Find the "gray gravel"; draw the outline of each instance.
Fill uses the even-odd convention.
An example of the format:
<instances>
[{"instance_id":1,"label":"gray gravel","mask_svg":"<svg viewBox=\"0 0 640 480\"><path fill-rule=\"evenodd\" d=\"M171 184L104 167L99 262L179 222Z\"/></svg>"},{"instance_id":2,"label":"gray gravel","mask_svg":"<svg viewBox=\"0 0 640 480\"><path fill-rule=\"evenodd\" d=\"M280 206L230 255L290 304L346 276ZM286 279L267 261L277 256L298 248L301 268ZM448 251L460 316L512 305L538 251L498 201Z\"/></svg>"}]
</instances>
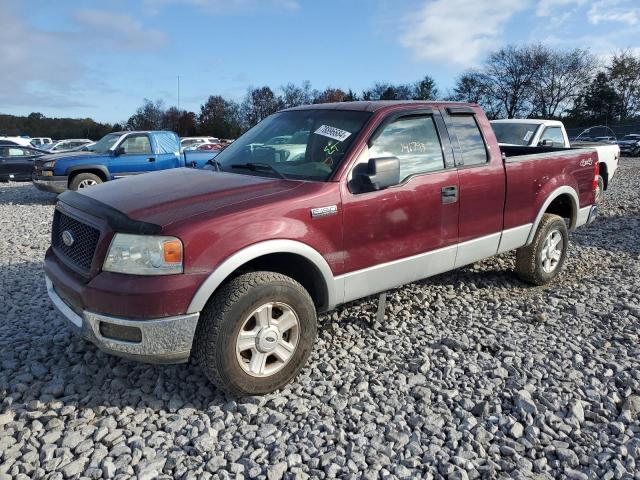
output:
<instances>
[{"instance_id":1,"label":"gray gravel","mask_svg":"<svg viewBox=\"0 0 640 480\"><path fill-rule=\"evenodd\" d=\"M108 356L73 336L51 308L45 292L41 263L48 242L54 199L26 184L0 184L0 478L269 478L470 478L510 476L517 478L640 478L640 159L623 159L598 222L573 234L569 260L562 278L546 288L529 287L514 278L512 253L389 292L385 320L377 323L375 299L354 302L322 318L317 345L309 364L295 382L277 394L234 401L213 390L195 365L153 367Z\"/></svg>"}]
</instances>

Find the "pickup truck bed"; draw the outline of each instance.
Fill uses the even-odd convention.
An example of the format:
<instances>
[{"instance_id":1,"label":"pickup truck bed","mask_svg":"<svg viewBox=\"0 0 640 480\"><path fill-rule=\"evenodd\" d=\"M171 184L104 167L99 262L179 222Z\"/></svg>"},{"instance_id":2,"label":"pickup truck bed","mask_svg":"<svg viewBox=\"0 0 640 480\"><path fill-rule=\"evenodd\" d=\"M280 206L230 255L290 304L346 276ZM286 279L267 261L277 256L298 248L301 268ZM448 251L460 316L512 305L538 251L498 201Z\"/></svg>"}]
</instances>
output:
<instances>
[{"instance_id":1,"label":"pickup truck bed","mask_svg":"<svg viewBox=\"0 0 640 480\"><path fill-rule=\"evenodd\" d=\"M52 245L44 260L49 297L78 333L107 352L146 361L176 363L195 355L209 380L234 395L267 393L281 387L294 377L308 358L317 330L316 312L464 265L510 250L516 250L516 273L524 280L537 285L549 283L560 273L568 251L568 231L595 219L596 153L590 149L537 150L499 147L485 113L476 105L430 102L350 102L294 108L268 117L218 155L214 170L198 170L185 168L134 177L88 189L82 194L67 191L58 198L52 231ZM288 139L274 147L274 138Z\"/></svg>"}]
</instances>

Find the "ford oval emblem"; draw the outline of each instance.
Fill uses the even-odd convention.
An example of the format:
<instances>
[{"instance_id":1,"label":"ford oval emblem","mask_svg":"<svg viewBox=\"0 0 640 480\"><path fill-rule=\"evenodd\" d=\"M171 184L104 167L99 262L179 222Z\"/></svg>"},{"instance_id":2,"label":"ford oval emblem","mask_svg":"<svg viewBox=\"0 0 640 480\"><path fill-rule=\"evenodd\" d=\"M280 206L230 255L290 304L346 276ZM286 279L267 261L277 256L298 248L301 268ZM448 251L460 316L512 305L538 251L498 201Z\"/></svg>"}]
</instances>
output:
<instances>
[{"instance_id":1,"label":"ford oval emblem","mask_svg":"<svg viewBox=\"0 0 640 480\"><path fill-rule=\"evenodd\" d=\"M62 232L62 238L63 242L67 247L71 247L74 244L75 240L73 234L68 230L66 230Z\"/></svg>"}]
</instances>

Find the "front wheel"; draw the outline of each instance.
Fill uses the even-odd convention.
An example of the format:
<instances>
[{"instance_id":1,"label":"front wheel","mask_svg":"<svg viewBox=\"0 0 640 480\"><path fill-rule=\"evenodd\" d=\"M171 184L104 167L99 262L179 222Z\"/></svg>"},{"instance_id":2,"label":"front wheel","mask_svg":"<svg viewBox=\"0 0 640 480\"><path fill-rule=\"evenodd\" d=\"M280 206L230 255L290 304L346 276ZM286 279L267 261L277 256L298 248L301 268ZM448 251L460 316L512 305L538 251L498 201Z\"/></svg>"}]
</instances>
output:
<instances>
[{"instance_id":1,"label":"front wheel","mask_svg":"<svg viewBox=\"0 0 640 480\"><path fill-rule=\"evenodd\" d=\"M558 215L550 214L544 214L531 244L527 246L519 248L516 253L516 273L524 281L537 285L543 285L552 281L560 272L566 258L568 247L568 232L564 219Z\"/></svg>"},{"instance_id":2,"label":"front wheel","mask_svg":"<svg viewBox=\"0 0 640 480\"><path fill-rule=\"evenodd\" d=\"M80 173L75 176L72 179L69 186L71 190L75 191L93 186L98 184L103 183L101 178L94 174L90 173Z\"/></svg>"},{"instance_id":3,"label":"front wheel","mask_svg":"<svg viewBox=\"0 0 640 480\"><path fill-rule=\"evenodd\" d=\"M274 272L259 271L246 273L234 278L213 295L201 315L194 341L195 355L200 366L209 380L222 390L234 396L265 394L278 389L290 382L305 364L313 347L317 328L316 311L312 300L305 288L290 277Z\"/></svg>"}]
</instances>

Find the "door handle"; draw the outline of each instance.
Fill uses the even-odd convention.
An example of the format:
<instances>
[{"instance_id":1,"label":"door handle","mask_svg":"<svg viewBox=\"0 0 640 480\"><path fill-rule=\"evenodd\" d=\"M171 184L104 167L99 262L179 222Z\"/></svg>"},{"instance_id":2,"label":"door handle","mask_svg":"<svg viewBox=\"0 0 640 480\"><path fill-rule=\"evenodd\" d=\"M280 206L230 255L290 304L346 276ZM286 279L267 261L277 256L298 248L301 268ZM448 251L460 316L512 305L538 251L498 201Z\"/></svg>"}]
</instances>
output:
<instances>
[{"instance_id":1,"label":"door handle","mask_svg":"<svg viewBox=\"0 0 640 480\"><path fill-rule=\"evenodd\" d=\"M148 162L154 162L157 160L153 157L149 157L148 160Z\"/></svg>"},{"instance_id":2,"label":"door handle","mask_svg":"<svg viewBox=\"0 0 640 480\"><path fill-rule=\"evenodd\" d=\"M442 204L447 204L456 203L458 199L458 186L448 186L446 187L442 187L441 192L441 200Z\"/></svg>"}]
</instances>

